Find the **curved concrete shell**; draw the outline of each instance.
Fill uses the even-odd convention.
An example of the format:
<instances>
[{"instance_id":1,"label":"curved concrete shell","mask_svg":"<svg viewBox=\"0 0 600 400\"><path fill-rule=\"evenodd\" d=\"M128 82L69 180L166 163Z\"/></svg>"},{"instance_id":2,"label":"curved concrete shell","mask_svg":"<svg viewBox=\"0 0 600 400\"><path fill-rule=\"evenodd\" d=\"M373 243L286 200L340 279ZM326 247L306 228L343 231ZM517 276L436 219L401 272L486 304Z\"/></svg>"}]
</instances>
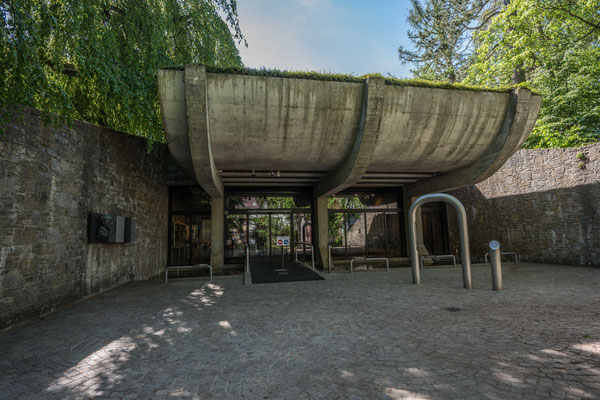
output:
<instances>
[{"instance_id":1,"label":"curved concrete shell","mask_svg":"<svg viewBox=\"0 0 600 400\"><path fill-rule=\"evenodd\" d=\"M209 73L201 66L189 66L182 70L160 70L158 75L161 110L169 149L177 163L213 197L222 197L224 187L311 187L318 198L355 188L391 188L403 186L405 192L414 195L448 189L480 181L498 169L522 144L532 129L539 111L541 97L524 88L505 93L386 85L382 78L370 78L361 83Z\"/></svg>"}]
</instances>

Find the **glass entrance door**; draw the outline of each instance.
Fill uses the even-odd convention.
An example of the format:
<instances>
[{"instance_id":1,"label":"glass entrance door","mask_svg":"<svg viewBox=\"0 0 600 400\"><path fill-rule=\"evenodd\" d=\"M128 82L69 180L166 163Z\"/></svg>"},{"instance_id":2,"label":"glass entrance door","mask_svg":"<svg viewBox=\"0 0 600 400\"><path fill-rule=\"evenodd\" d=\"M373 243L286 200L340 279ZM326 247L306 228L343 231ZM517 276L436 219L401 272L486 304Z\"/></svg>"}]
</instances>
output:
<instances>
[{"instance_id":1,"label":"glass entrance door","mask_svg":"<svg viewBox=\"0 0 600 400\"><path fill-rule=\"evenodd\" d=\"M269 257L269 233L270 229L269 224L269 215L261 214L252 214L248 216L249 248L251 257Z\"/></svg>"},{"instance_id":2,"label":"glass entrance door","mask_svg":"<svg viewBox=\"0 0 600 400\"><path fill-rule=\"evenodd\" d=\"M190 249L191 257L190 264L206 264L210 263L211 231L211 221L210 217L198 215L190 215Z\"/></svg>"},{"instance_id":3,"label":"glass entrance door","mask_svg":"<svg viewBox=\"0 0 600 400\"><path fill-rule=\"evenodd\" d=\"M171 217L171 236L169 265L188 265L206 263L210 263L211 231L211 219L209 215L197 214L173 214Z\"/></svg>"},{"instance_id":4,"label":"glass entrance door","mask_svg":"<svg viewBox=\"0 0 600 400\"><path fill-rule=\"evenodd\" d=\"M245 245L248 244L250 257L255 258L271 259L282 258L282 246L277 246L277 236L290 236L290 243L285 248L284 256L290 259L293 255L293 247L294 243L311 241L311 213L304 210L280 210L274 211L268 210L260 211L251 209L245 210L228 210L226 217L225 253L226 263L241 264L245 262ZM310 259L310 245L305 245L305 251L301 248L298 256Z\"/></svg>"},{"instance_id":5,"label":"glass entrance door","mask_svg":"<svg viewBox=\"0 0 600 400\"><path fill-rule=\"evenodd\" d=\"M298 254L298 259L304 262L311 261L311 249L310 245L298 243L312 243L312 234L311 213L292 213L293 235L293 239L296 246L295 250ZM295 257L294 253L291 254Z\"/></svg>"}]
</instances>

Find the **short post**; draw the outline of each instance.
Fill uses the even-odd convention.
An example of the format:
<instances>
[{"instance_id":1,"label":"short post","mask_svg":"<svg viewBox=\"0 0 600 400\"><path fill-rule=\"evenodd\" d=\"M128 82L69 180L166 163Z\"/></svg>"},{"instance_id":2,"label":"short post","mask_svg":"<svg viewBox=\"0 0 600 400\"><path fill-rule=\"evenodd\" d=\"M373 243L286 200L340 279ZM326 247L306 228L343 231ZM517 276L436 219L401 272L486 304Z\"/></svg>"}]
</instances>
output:
<instances>
[{"instance_id":1,"label":"short post","mask_svg":"<svg viewBox=\"0 0 600 400\"><path fill-rule=\"evenodd\" d=\"M492 240L489 244L490 252L491 266L492 282L493 290L498 291L502 290L502 277L501 256L500 245L498 241Z\"/></svg>"},{"instance_id":2,"label":"short post","mask_svg":"<svg viewBox=\"0 0 600 400\"><path fill-rule=\"evenodd\" d=\"M314 246L311 242L311 257L312 269L315 270L315 259L314 250Z\"/></svg>"}]
</instances>

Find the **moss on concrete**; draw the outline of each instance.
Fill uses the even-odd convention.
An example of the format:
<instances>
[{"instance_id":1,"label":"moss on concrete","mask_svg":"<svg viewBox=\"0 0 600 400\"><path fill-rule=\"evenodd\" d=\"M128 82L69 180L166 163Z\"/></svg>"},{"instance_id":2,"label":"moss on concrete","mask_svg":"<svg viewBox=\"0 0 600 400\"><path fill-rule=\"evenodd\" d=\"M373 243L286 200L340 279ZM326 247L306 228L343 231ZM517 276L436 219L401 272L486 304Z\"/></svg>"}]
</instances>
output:
<instances>
[{"instance_id":1,"label":"moss on concrete","mask_svg":"<svg viewBox=\"0 0 600 400\"><path fill-rule=\"evenodd\" d=\"M360 76L356 76L349 74L327 73L323 73L312 71L292 71L262 68L258 69L248 68L206 66L206 70L210 73L233 74L255 76L274 77L328 81L346 82L363 83L367 77L377 77L385 80L386 85L396 86L417 87L487 92L507 93L516 88L523 87L530 89L535 93L527 84L522 84L510 86L501 86L497 87L468 85L467 84L432 81L417 79L400 79L389 77L385 77L380 74L368 74Z\"/></svg>"}]
</instances>

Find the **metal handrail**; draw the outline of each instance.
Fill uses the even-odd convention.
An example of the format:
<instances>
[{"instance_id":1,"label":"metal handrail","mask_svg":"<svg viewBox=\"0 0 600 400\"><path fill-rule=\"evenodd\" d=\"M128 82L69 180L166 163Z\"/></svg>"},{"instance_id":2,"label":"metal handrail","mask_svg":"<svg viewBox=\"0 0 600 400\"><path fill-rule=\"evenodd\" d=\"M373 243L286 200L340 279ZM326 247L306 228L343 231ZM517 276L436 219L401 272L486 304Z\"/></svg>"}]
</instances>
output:
<instances>
[{"instance_id":1,"label":"metal handrail","mask_svg":"<svg viewBox=\"0 0 600 400\"><path fill-rule=\"evenodd\" d=\"M312 269L315 270L315 263L314 246L312 242L297 242L295 245L295 246L300 245L310 245L311 251L311 257ZM297 248L294 249L295 256L295 260L298 261L298 257Z\"/></svg>"},{"instance_id":2,"label":"metal handrail","mask_svg":"<svg viewBox=\"0 0 600 400\"><path fill-rule=\"evenodd\" d=\"M209 270L209 281L212 281L213 277L213 273L212 268L209 264L193 264L193 265L171 266L167 267L165 271L165 284L168 283L168 272L171 271L187 270L196 269L203 269L205 268Z\"/></svg>"},{"instance_id":3,"label":"metal handrail","mask_svg":"<svg viewBox=\"0 0 600 400\"><path fill-rule=\"evenodd\" d=\"M515 258L514 262L516 266L517 264L518 266L518 253L514 252L500 252L500 255L513 255ZM489 251L484 254L484 262L486 267L488 263L488 259L490 255Z\"/></svg>"},{"instance_id":4,"label":"metal handrail","mask_svg":"<svg viewBox=\"0 0 600 400\"><path fill-rule=\"evenodd\" d=\"M350 266L350 273L353 273L353 262L356 260L367 261L365 262L372 261L386 261L386 268L388 273L389 271L389 259L384 257L380 258L355 258L351 259Z\"/></svg>"},{"instance_id":5,"label":"metal handrail","mask_svg":"<svg viewBox=\"0 0 600 400\"><path fill-rule=\"evenodd\" d=\"M422 255L420 258L420 268L423 269L424 267L423 260L426 258L433 258L435 262L437 259L448 258L452 258L453 264L453 268L456 268L456 257L453 255Z\"/></svg>"}]
</instances>

